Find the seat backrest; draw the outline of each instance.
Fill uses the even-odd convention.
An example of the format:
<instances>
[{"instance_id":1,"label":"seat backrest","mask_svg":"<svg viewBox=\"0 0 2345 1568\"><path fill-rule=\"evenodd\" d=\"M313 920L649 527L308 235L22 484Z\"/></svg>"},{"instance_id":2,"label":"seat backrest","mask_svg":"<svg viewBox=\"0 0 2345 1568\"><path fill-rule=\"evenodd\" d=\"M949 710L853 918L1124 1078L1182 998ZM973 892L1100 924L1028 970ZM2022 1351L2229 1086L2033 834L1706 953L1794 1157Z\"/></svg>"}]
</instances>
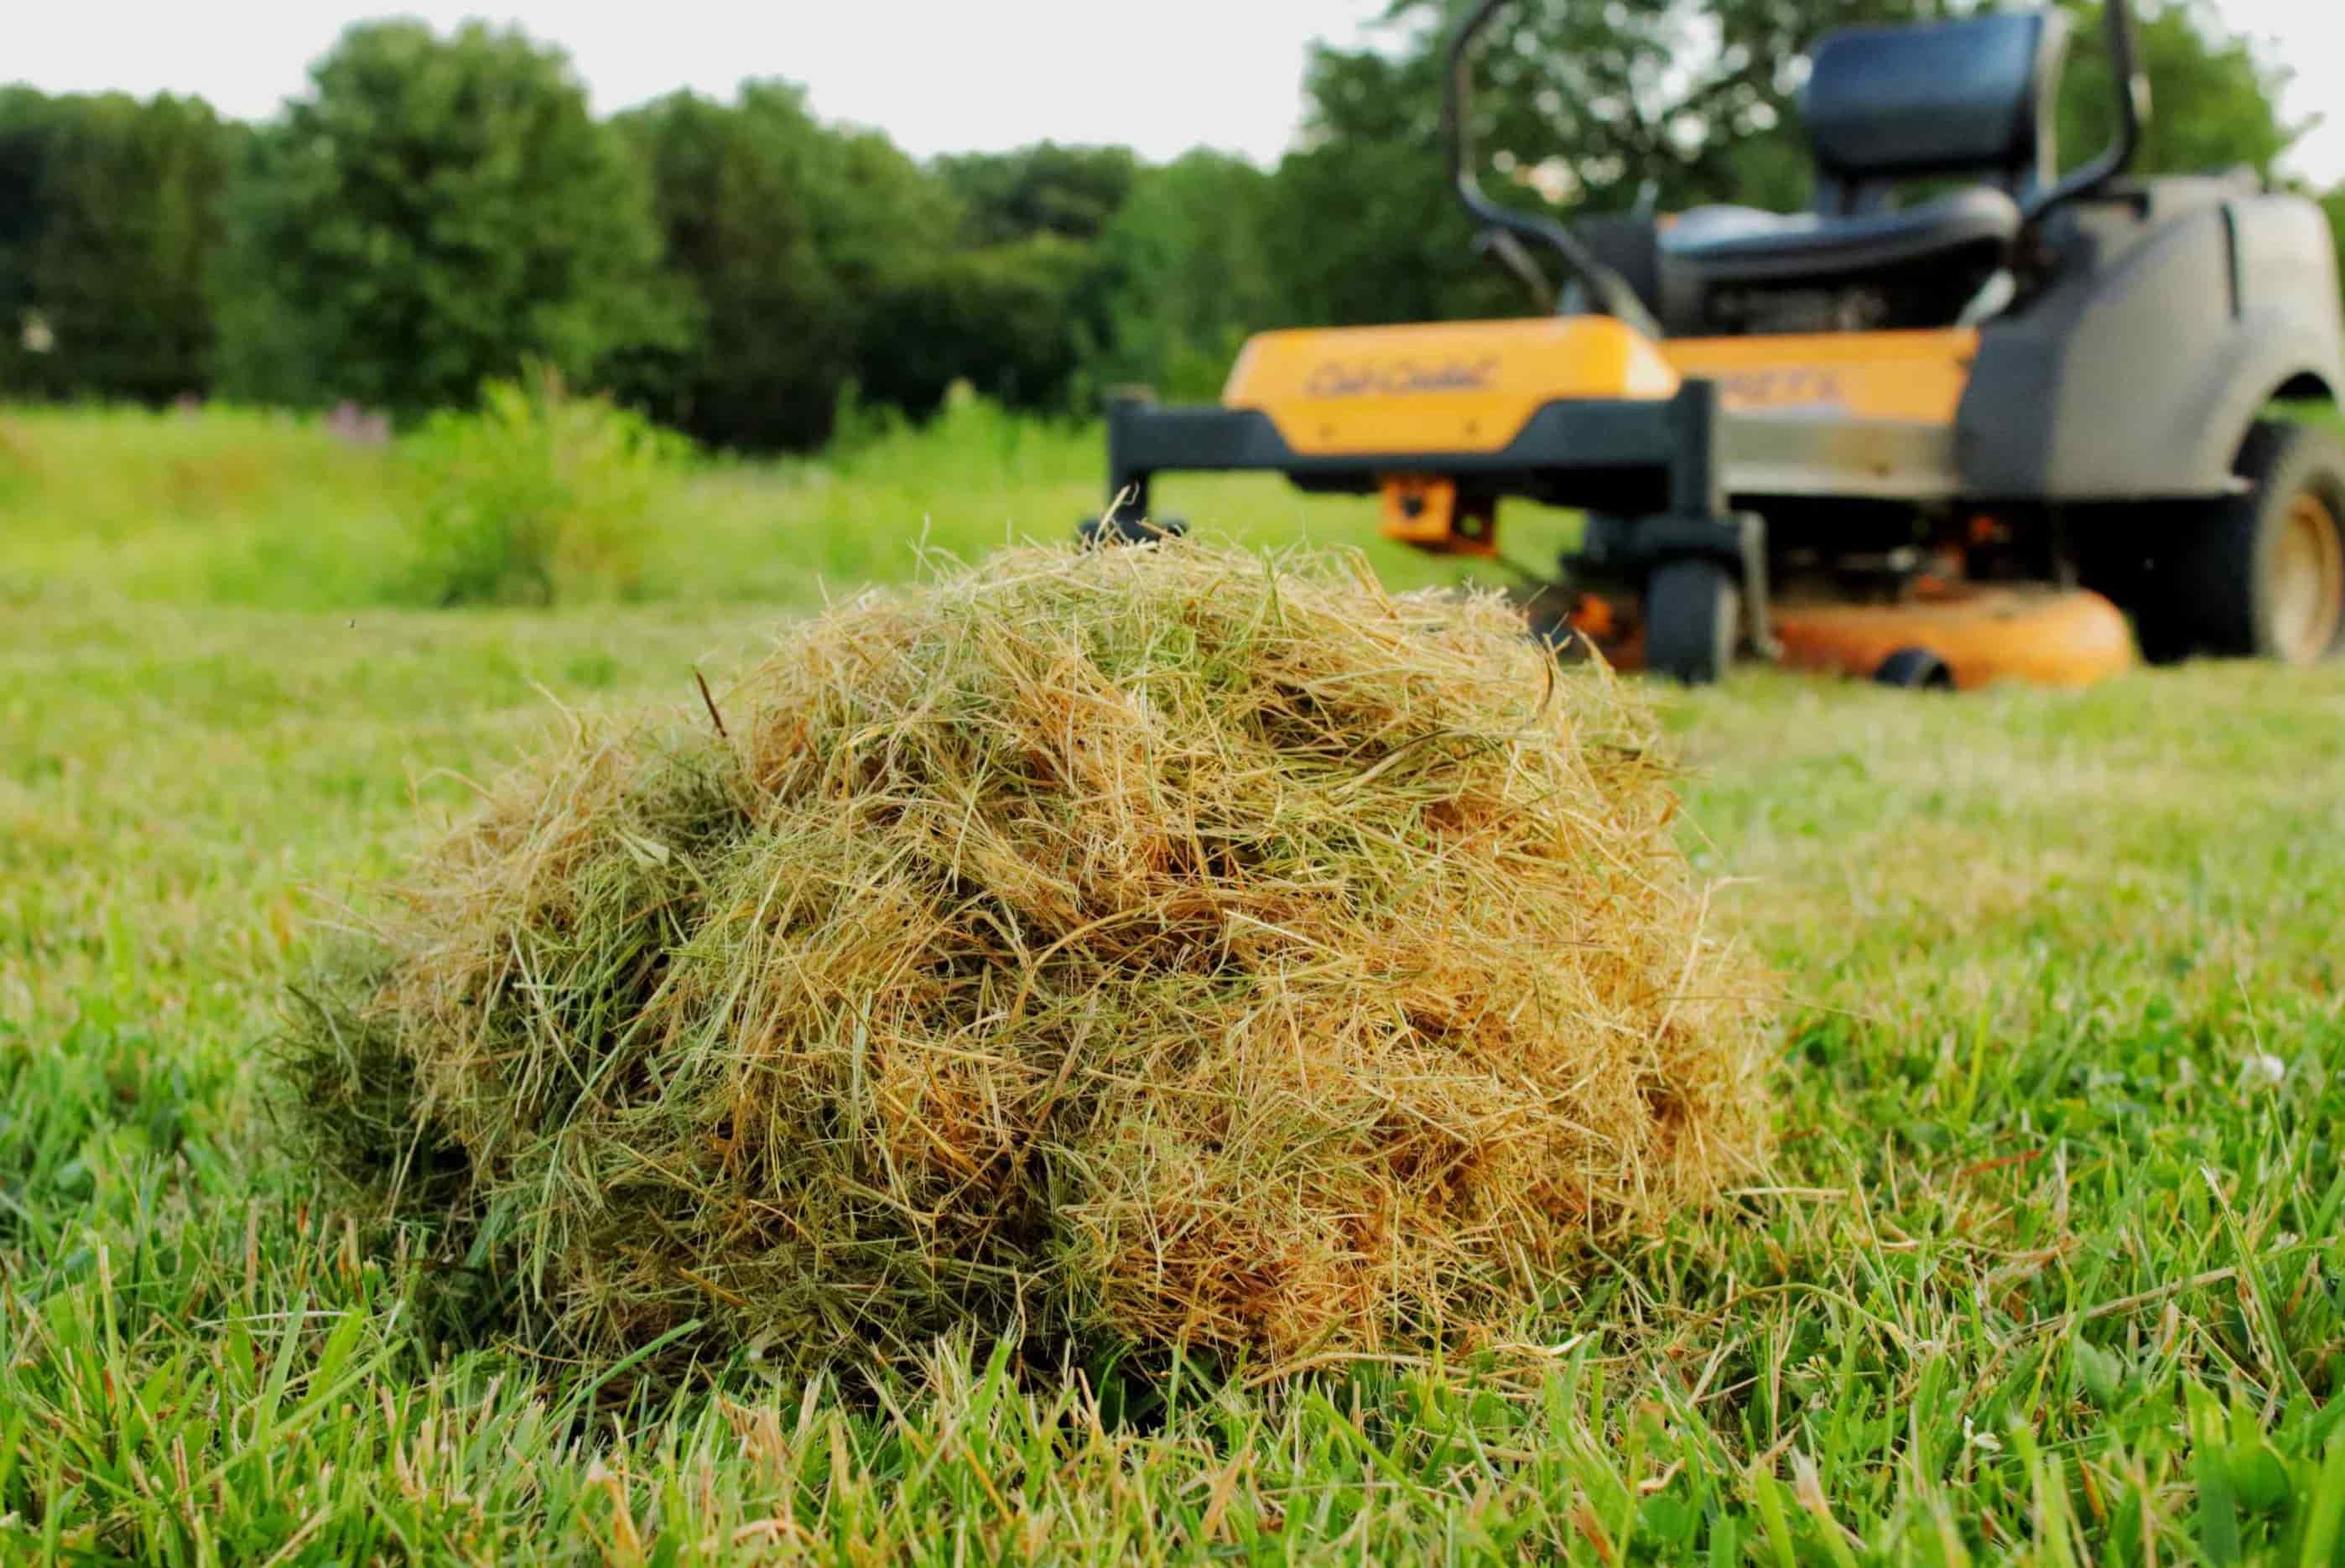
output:
<instances>
[{"instance_id":1,"label":"seat backrest","mask_svg":"<svg viewBox=\"0 0 2345 1568\"><path fill-rule=\"evenodd\" d=\"M2066 39L2066 18L2048 9L1908 25L1857 27L1831 33L1815 46L1802 106L1819 175L1818 207L1826 213L1849 213L1877 206L1898 180L1941 176L1973 176L2023 197L2052 182L2055 153L2052 117Z\"/></svg>"}]
</instances>

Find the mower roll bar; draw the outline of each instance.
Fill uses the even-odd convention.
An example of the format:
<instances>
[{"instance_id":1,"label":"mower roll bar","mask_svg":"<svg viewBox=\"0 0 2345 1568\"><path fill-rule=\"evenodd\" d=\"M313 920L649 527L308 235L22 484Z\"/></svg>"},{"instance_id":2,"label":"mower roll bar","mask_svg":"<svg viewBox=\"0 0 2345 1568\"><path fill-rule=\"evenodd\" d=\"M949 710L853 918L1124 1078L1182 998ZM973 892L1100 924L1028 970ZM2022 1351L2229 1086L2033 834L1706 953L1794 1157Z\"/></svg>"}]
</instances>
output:
<instances>
[{"instance_id":1,"label":"mower roll bar","mask_svg":"<svg viewBox=\"0 0 2345 1568\"><path fill-rule=\"evenodd\" d=\"M1537 285L1538 272L1516 240L1529 240L1558 254L1603 311L1652 338L1663 336L1657 322L1625 278L1597 258L1566 227L1553 219L1496 202L1482 190L1476 167L1469 123L1472 48L1497 15L1516 0L1479 0L1454 37L1449 48L1442 117L1457 191L1467 210L1494 231L1492 248L1518 275ZM2118 100L2117 136L2106 149L2026 203L2025 217L2031 224L2058 205L2096 195L2129 168L2137 154L2150 106L2147 76L2139 66L2131 0L2105 0L2106 33Z\"/></svg>"},{"instance_id":2,"label":"mower roll bar","mask_svg":"<svg viewBox=\"0 0 2345 1568\"><path fill-rule=\"evenodd\" d=\"M2139 150L2144 128L2152 109L2149 80L2139 61L2132 0L2105 0L2106 33L2119 113L2115 139L2099 155L2025 204L2025 217L2031 225L2051 209L2073 200L2093 197L2129 170Z\"/></svg>"},{"instance_id":3,"label":"mower roll bar","mask_svg":"<svg viewBox=\"0 0 2345 1568\"><path fill-rule=\"evenodd\" d=\"M1566 227L1555 220L1494 201L1482 191L1476 169L1467 112L1471 93L1471 49L1496 15L1514 0L1480 0L1450 45L1442 121L1451 157L1457 191L1467 211L1498 233L1525 238L1558 253L1602 310L1652 339L1663 336L1659 324L1625 278L1598 259ZM1508 257L1503 243L1496 248L1503 259Z\"/></svg>"}]
</instances>

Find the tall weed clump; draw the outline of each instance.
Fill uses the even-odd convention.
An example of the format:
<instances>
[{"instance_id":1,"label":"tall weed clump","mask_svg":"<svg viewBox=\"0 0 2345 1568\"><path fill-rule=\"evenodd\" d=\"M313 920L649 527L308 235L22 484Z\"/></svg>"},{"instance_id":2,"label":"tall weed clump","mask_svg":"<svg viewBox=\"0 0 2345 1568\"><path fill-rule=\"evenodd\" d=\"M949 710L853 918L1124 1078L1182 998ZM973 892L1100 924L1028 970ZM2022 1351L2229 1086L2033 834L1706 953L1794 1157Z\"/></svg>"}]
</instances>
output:
<instances>
[{"instance_id":1,"label":"tall weed clump","mask_svg":"<svg viewBox=\"0 0 2345 1568\"><path fill-rule=\"evenodd\" d=\"M1758 985L1716 933L1672 831L1677 800L1648 714L1602 671L1558 672L1499 600L1387 595L1355 557L1264 559L1183 544L1089 554L1024 549L913 592L862 598L795 629L736 687L678 722L588 733L512 778L417 867L358 961L309 987L288 1044L309 1138L385 1215L431 1232L438 1256L469 1258L572 1349L614 1357L695 1326L793 1367L908 1351L955 1329L1274 1358L1499 1336L1602 1239L1647 1231L1755 1167L1762 1137Z\"/></svg>"},{"instance_id":2,"label":"tall weed clump","mask_svg":"<svg viewBox=\"0 0 2345 1568\"><path fill-rule=\"evenodd\" d=\"M548 605L559 601L636 598L644 591L648 534L663 505L680 494L692 454L687 440L604 400L570 395L549 371L487 384L478 410L438 412L401 442L403 507L414 556L408 597L433 605Z\"/></svg>"}]
</instances>

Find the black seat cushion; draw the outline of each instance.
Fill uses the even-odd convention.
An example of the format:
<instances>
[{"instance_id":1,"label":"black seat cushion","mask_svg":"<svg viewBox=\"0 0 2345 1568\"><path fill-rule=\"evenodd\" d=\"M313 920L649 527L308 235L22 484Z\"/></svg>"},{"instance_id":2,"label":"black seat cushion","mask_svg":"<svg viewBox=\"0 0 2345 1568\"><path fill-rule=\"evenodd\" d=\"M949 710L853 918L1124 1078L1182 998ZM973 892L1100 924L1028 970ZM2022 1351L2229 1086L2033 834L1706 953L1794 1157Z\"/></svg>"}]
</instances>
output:
<instances>
[{"instance_id":1,"label":"black seat cushion","mask_svg":"<svg viewBox=\"0 0 2345 1568\"><path fill-rule=\"evenodd\" d=\"M1911 208L1878 210L1850 217L1777 214L1747 207L1720 207L1693 209L1660 233L1661 268L1696 275L1708 283L1756 283L1798 279L1827 280L1870 276L1921 263L1944 261L1951 254L1984 250L1998 257L2015 240L2023 220L2017 202L2000 189L1975 187Z\"/></svg>"},{"instance_id":2,"label":"black seat cushion","mask_svg":"<svg viewBox=\"0 0 2345 1568\"><path fill-rule=\"evenodd\" d=\"M1697 208L1661 231L1658 245L1660 318L1671 335L1743 330L1826 330L1868 326L1930 327L1949 325L2004 266L2022 226L2021 209L2009 194L1980 186L1909 208L1877 209L1851 216L1783 215L1736 207Z\"/></svg>"}]
</instances>

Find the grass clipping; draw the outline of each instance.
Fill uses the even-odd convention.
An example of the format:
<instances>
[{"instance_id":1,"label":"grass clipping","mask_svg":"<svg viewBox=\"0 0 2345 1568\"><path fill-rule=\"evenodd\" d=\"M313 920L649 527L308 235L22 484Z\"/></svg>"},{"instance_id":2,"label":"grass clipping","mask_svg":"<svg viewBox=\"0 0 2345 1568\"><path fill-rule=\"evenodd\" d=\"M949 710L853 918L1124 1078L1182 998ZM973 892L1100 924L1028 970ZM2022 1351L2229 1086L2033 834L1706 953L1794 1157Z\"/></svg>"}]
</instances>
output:
<instances>
[{"instance_id":1,"label":"grass clipping","mask_svg":"<svg viewBox=\"0 0 2345 1568\"><path fill-rule=\"evenodd\" d=\"M954 1328L1276 1358L1468 1340L1505 1330L1592 1237L1650 1226L1753 1165L1763 1127L1751 976L1704 927L1702 898L1670 834L1676 799L1639 706L1603 672L1558 673L1501 601L1388 595L1354 557L1261 558L1179 543L1091 554L1021 550L911 593L859 600L796 629L720 703L724 719L591 734L513 780L418 867L369 965L305 1012L291 1043L317 1143L402 1212L461 1236L571 1341L610 1353L687 1324L797 1363L909 1349Z\"/></svg>"}]
</instances>

